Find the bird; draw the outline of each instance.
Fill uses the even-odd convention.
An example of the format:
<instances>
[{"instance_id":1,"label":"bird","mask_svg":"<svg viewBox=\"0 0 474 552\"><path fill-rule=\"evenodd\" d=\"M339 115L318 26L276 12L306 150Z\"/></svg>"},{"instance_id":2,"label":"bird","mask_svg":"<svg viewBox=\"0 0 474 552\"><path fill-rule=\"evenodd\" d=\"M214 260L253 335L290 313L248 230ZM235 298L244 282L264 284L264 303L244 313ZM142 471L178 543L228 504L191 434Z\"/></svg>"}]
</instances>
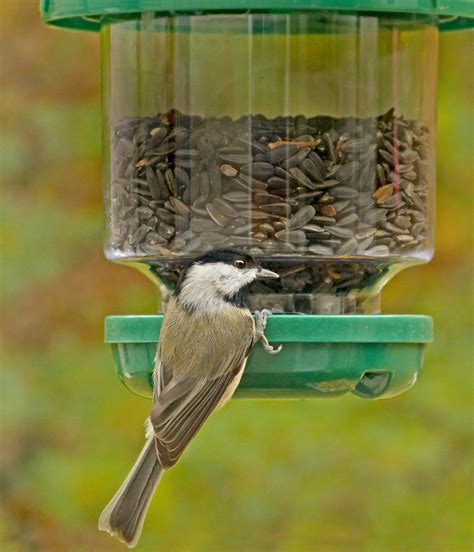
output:
<instances>
[{"instance_id":1,"label":"bird","mask_svg":"<svg viewBox=\"0 0 474 552\"><path fill-rule=\"evenodd\" d=\"M131 549L137 545L148 508L156 487L164 472L174 466L189 443L210 415L225 404L233 395L241 379L250 351L257 342L261 341L265 351L271 354L278 354L283 347L273 348L264 335L269 310L256 311L254 318L246 303L246 298L250 284L257 279L279 278L277 273L261 267L251 255L234 249L215 249L195 257L183 270L167 306L160 333L153 374L153 404L150 415L145 422L145 445L125 480L103 511L99 519L99 529L117 537Z\"/></svg>"}]
</instances>

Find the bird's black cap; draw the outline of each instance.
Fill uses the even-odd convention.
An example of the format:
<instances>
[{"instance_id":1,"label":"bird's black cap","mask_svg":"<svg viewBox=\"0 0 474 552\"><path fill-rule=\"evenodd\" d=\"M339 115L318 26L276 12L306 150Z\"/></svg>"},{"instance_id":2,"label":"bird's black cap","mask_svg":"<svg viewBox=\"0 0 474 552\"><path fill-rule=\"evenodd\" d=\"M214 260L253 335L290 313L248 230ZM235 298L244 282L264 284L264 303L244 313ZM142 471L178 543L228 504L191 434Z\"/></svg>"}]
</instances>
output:
<instances>
[{"instance_id":1,"label":"bird's black cap","mask_svg":"<svg viewBox=\"0 0 474 552\"><path fill-rule=\"evenodd\" d=\"M224 263L231 264L237 260L242 260L246 262L247 267L252 268L257 266L257 263L253 256L243 252L233 249L221 248L223 249L218 249L212 250L198 256L191 261L188 266L195 264L202 264L222 262Z\"/></svg>"}]
</instances>

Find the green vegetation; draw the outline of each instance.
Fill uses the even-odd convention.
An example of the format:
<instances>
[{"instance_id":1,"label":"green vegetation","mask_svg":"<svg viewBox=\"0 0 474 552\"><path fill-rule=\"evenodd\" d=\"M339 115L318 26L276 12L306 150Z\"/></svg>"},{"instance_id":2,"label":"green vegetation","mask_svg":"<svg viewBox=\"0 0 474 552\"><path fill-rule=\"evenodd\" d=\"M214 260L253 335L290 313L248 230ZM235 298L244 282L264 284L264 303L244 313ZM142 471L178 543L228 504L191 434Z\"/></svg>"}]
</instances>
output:
<instances>
[{"instance_id":1,"label":"green vegetation","mask_svg":"<svg viewBox=\"0 0 474 552\"><path fill-rule=\"evenodd\" d=\"M422 377L407 395L387 401L369 402L352 397L331 400L291 402L235 401L206 425L179 465L162 480L148 517L139 550L200 551L381 551L470 551L471 478L472 302L471 237L473 121L468 112L472 95L472 33L443 35L441 45L436 258L431 264L404 272L389 284L384 294L384 312L431 314L435 320L435 343L429 348ZM1 48L6 78L0 92L3 120L1 127L3 332L1 374L0 540L4 552L37 551L117 551L125 548L95 529L99 513L133 462L143 439L142 425L150 404L126 391L115 377L110 350L101 342L104 315L153 313L156 302L152 285L136 271L107 263L101 253L100 124L98 36L49 29L41 25L34 1L28 9L2 7L0 13L11 20L3 28Z\"/></svg>"}]
</instances>

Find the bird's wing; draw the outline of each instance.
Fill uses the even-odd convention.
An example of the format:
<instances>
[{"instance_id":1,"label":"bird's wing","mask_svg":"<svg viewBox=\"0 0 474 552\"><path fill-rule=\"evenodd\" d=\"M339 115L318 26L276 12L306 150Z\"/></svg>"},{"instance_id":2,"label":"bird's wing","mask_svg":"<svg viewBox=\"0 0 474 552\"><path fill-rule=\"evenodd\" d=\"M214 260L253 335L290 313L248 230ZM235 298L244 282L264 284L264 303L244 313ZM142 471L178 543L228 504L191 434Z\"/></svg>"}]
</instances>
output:
<instances>
[{"instance_id":1,"label":"bird's wing","mask_svg":"<svg viewBox=\"0 0 474 552\"><path fill-rule=\"evenodd\" d=\"M216 350L217 344L211 340L198 346L197 342L190 350L188 338L183 331L175 331L169 328L162 333L157 357L156 374L156 389L154 405L151 414L151 421L154 429L158 458L163 467L168 468L175 464L187 445L208 417L217 407L223 397L241 373L252 345L253 333L253 320L240 324L241 336L235 336L235 327L228 330L234 334L229 336L222 349ZM166 347L164 340L172 340L172 353L167 355L163 352ZM189 370L183 370L183 363L187 363ZM221 324L219 331L225 332ZM194 340L200 336L194 333ZM220 339L226 339L222 334Z\"/></svg>"},{"instance_id":2,"label":"bird's wing","mask_svg":"<svg viewBox=\"0 0 474 552\"><path fill-rule=\"evenodd\" d=\"M163 407L160 400L152 408L151 418L154 429L157 454L161 465L166 468L173 466L177 461L187 445L205 421L218 405L220 399L225 392L236 373L229 373L213 380L203 381L193 381L193 388L176 398ZM183 390L188 386L184 385Z\"/></svg>"}]
</instances>

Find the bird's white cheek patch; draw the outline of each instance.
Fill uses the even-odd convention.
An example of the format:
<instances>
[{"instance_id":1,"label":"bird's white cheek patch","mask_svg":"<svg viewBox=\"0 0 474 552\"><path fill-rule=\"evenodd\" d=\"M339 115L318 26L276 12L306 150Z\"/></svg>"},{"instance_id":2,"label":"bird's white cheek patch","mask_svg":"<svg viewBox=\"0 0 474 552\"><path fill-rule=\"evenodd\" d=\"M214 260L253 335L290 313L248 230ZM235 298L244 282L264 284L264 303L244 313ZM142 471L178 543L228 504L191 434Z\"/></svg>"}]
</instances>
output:
<instances>
[{"instance_id":1,"label":"bird's white cheek patch","mask_svg":"<svg viewBox=\"0 0 474 552\"><path fill-rule=\"evenodd\" d=\"M240 270L233 266L223 263L211 263L203 265L196 265L191 268L188 275L183 284L180 296L182 303L188 306L207 312L218 312L223 310L228 307L228 303L224 299L224 297L234 296L244 287L248 285L256 279L257 273L257 269Z\"/></svg>"},{"instance_id":2,"label":"bird's white cheek patch","mask_svg":"<svg viewBox=\"0 0 474 552\"><path fill-rule=\"evenodd\" d=\"M255 268L248 271L249 273L249 283L257 279L258 269Z\"/></svg>"},{"instance_id":3,"label":"bird's white cheek patch","mask_svg":"<svg viewBox=\"0 0 474 552\"><path fill-rule=\"evenodd\" d=\"M225 296L229 296L234 294L238 292L241 286L241 282L233 275L225 274L227 275L221 275L219 279L218 286L219 291Z\"/></svg>"}]
</instances>

